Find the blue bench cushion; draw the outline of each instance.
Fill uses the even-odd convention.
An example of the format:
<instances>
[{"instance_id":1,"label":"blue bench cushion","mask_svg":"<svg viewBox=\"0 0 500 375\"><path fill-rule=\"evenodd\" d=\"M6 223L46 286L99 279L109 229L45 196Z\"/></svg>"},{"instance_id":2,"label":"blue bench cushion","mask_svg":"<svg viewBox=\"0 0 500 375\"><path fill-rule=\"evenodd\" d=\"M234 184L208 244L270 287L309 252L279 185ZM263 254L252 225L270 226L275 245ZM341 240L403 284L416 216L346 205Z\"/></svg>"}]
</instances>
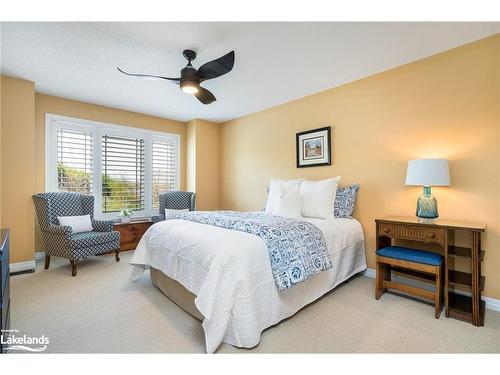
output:
<instances>
[{"instance_id":1,"label":"blue bench cushion","mask_svg":"<svg viewBox=\"0 0 500 375\"><path fill-rule=\"evenodd\" d=\"M389 246L378 250L376 252L377 255L401 260L424 264L432 265L437 266L441 264L444 258L441 255L431 252L402 247L396 246Z\"/></svg>"}]
</instances>

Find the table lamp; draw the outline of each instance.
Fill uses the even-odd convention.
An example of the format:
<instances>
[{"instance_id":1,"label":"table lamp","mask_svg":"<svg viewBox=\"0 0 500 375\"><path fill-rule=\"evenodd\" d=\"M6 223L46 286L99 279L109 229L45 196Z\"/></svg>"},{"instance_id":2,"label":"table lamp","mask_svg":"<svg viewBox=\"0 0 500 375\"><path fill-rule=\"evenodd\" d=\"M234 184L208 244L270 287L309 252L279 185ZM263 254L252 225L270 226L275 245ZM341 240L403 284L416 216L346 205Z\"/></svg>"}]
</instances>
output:
<instances>
[{"instance_id":1,"label":"table lamp","mask_svg":"<svg viewBox=\"0 0 500 375\"><path fill-rule=\"evenodd\" d=\"M416 216L425 219L434 219L438 217L437 201L431 194L431 186L450 186L450 181L448 160L444 159L419 159L415 160L410 160L408 164L405 184L415 186L423 186L423 195L419 197L417 201Z\"/></svg>"}]
</instances>

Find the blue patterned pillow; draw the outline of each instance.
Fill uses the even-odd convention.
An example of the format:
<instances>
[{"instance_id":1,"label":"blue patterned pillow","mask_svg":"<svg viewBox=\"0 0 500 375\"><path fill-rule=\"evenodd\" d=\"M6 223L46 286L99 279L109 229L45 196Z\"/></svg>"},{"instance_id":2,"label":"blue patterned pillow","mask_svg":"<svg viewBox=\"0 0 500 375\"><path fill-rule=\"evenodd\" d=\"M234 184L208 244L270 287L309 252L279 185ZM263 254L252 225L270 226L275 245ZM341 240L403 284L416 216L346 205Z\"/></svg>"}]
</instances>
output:
<instances>
[{"instance_id":1,"label":"blue patterned pillow","mask_svg":"<svg viewBox=\"0 0 500 375\"><path fill-rule=\"evenodd\" d=\"M347 218L352 219L352 214L354 210L354 207L358 190L359 190L359 184L354 184L348 187L338 187L336 192L336 196L334 204L334 216L337 218Z\"/></svg>"}]
</instances>

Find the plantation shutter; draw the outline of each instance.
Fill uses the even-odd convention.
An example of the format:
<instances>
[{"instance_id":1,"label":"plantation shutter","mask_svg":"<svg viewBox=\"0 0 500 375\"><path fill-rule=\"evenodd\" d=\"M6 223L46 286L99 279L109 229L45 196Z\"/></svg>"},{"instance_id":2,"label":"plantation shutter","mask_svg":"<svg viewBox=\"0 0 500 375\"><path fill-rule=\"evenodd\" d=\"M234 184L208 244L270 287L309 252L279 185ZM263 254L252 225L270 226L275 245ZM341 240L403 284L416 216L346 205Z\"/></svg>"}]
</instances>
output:
<instances>
[{"instance_id":1,"label":"plantation shutter","mask_svg":"<svg viewBox=\"0 0 500 375\"><path fill-rule=\"evenodd\" d=\"M57 191L76 192L87 194L92 194L92 187L93 183L92 178L93 167L92 163L93 151L93 134L87 131L63 129L59 128L57 131Z\"/></svg>"},{"instance_id":2,"label":"plantation shutter","mask_svg":"<svg viewBox=\"0 0 500 375\"><path fill-rule=\"evenodd\" d=\"M126 208L136 211L144 210L145 206L144 194L145 176L145 141L141 138L133 138L104 135L102 138L102 212L116 212Z\"/></svg>"},{"instance_id":3,"label":"plantation shutter","mask_svg":"<svg viewBox=\"0 0 500 375\"><path fill-rule=\"evenodd\" d=\"M176 142L169 140L158 140L152 139L152 146L152 206L155 210L159 208L159 194L168 191L175 190L176 186L177 171L176 168L177 163Z\"/></svg>"}]
</instances>

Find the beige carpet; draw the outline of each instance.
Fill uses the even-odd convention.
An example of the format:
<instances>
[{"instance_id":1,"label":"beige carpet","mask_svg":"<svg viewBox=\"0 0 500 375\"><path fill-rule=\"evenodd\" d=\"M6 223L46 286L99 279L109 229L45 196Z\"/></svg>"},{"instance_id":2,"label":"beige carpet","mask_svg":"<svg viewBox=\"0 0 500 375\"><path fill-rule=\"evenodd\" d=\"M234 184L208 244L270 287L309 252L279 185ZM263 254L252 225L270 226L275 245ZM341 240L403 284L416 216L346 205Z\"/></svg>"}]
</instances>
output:
<instances>
[{"instance_id":1,"label":"beige carpet","mask_svg":"<svg viewBox=\"0 0 500 375\"><path fill-rule=\"evenodd\" d=\"M80 263L77 278L70 277L69 266L65 260L53 258L50 271L44 271L40 263L36 273L11 277L12 311L11 326L19 330L19 334L38 335L44 334L50 338L48 352L85 353L135 352L140 353L204 353L204 336L201 324L178 307L153 286L147 273L136 283L129 282L130 267L128 261L132 252L122 253L122 260L117 264L112 256L101 256ZM373 279L360 276L343 285L282 323L265 331L258 346L252 349L239 349L223 344L217 352L255 353L288 352L364 353L423 352L500 352L500 313L487 310L484 328L476 328L468 324L442 316L436 321L432 305L386 293L378 302L373 297Z\"/></svg>"}]
</instances>

